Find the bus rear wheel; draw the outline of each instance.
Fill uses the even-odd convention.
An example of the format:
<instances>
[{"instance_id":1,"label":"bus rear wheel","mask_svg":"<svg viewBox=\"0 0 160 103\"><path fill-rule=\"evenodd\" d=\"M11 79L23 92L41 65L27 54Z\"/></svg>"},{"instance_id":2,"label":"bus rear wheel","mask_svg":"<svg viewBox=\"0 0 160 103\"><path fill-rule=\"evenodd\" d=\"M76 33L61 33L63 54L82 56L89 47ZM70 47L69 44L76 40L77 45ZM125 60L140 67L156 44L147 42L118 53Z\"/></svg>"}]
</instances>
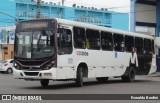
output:
<instances>
[{"instance_id":1,"label":"bus rear wheel","mask_svg":"<svg viewBox=\"0 0 160 103\"><path fill-rule=\"evenodd\" d=\"M98 82L103 83L107 82L109 78L107 77L98 77L96 78Z\"/></svg>"},{"instance_id":2,"label":"bus rear wheel","mask_svg":"<svg viewBox=\"0 0 160 103\"><path fill-rule=\"evenodd\" d=\"M134 82L135 78L135 71L133 67L130 67L129 72L128 70L128 75L127 76L123 76L121 77L123 82Z\"/></svg>"},{"instance_id":3,"label":"bus rear wheel","mask_svg":"<svg viewBox=\"0 0 160 103\"><path fill-rule=\"evenodd\" d=\"M41 85L41 86L46 87L48 86L49 82L49 80L45 79L46 80L42 80L40 81Z\"/></svg>"},{"instance_id":4,"label":"bus rear wheel","mask_svg":"<svg viewBox=\"0 0 160 103\"><path fill-rule=\"evenodd\" d=\"M78 67L77 71L76 84L77 87L82 87L83 85L83 74L82 67Z\"/></svg>"}]
</instances>

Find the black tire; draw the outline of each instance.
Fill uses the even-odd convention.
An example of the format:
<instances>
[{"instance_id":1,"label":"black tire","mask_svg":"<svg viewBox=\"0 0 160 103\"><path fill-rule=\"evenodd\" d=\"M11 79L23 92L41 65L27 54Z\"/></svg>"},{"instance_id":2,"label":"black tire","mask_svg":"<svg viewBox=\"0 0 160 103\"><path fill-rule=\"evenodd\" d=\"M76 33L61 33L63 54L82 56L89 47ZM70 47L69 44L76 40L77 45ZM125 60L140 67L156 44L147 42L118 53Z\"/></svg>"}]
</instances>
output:
<instances>
[{"instance_id":1,"label":"black tire","mask_svg":"<svg viewBox=\"0 0 160 103\"><path fill-rule=\"evenodd\" d=\"M123 82L127 82L127 77L126 76L122 76L121 78Z\"/></svg>"},{"instance_id":2,"label":"black tire","mask_svg":"<svg viewBox=\"0 0 160 103\"><path fill-rule=\"evenodd\" d=\"M109 78L107 77L99 77L97 78L96 78L98 82L103 83L107 82Z\"/></svg>"},{"instance_id":3,"label":"black tire","mask_svg":"<svg viewBox=\"0 0 160 103\"><path fill-rule=\"evenodd\" d=\"M77 71L76 82L76 86L78 87L82 87L83 85L83 74L82 67L78 67Z\"/></svg>"},{"instance_id":4,"label":"black tire","mask_svg":"<svg viewBox=\"0 0 160 103\"><path fill-rule=\"evenodd\" d=\"M48 86L49 82L49 80L47 79L43 80L40 81L41 85L41 86L46 87Z\"/></svg>"},{"instance_id":5,"label":"black tire","mask_svg":"<svg viewBox=\"0 0 160 103\"><path fill-rule=\"evenodd\" d=\"M2 74L3 72L3 74L7 72L1 71Z\"/></svg>"},{"instance_id":6,"label":"black tire","mask_svg":"<svg viewBox=\"0 0 160 103\"><path fill-rule=\"evenodd\" d=\"M123 82L134 82L135 78L135 71L133 67L130 67L129 71L128 72L127 76L123 76L121 77Z\"/></svg>"},{"instance_id":7,"label":"black tire","mask_svg":"<svg viewBox=\"0 0 160 103\"><path fill-rule=\"evenodd\" d=\"M12 68L8 68L7 71L8 74L12 74L13 73L13 69Z\"/></svg>"}]
</instances>

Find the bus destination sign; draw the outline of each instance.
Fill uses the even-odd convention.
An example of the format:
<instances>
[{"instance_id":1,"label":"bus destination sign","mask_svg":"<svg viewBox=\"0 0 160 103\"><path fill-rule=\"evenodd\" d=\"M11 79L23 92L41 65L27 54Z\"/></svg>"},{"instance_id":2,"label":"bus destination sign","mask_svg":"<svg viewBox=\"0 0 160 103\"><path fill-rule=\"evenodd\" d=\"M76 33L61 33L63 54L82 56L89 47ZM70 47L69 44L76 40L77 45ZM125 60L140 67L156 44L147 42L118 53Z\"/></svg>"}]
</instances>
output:
<instances>
[{"instance_id":1,"label":"bus destination sign","mask_svg":"<svg viewBox=\"0 0 160 103\"><path fill-rule=\"evenodd\" d=\"M25 31L29 31L44 30L54 30L55 28L55 21L53 20L26 20L28 21L23 21L18 23L16 28L16 32Z\"/></svg>"},{"instance_id":2,"label":"bus destination sign","mask_svg":"<svg viewBox=\"0 0 160 103\"><path fill-rule=\"evenodd\" d=\"M26 22L22 23L22 28L24 29L28 29L32 28L36 29L37 28L47 28L48 26L48 22L29 22L25 23Z\"/></svg>"}]
</instances>

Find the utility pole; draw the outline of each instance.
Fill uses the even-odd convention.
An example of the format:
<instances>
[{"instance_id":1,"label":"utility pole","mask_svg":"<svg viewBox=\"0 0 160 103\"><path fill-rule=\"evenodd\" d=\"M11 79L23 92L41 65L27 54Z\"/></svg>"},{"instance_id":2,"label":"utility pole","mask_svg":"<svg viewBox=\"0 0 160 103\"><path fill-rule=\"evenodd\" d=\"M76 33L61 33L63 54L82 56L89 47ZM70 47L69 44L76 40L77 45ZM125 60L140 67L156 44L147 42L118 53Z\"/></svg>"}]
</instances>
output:
<instances>
[{"instance_id":1,"label":"utility pole","mask_svg":"<svg viewBox=\"0 0 160 103\"><path fill-rule=\"evenodd\" d=\"M35 17L40 18L40 1L42 0L37 0L37 16Z\"/></svg>"},{"instance_id":2,"label":"utility pole","mask_svg":"<svg viewBox=\"0 0 160 103\"><path fill-rule=\"evenodd\" d=\"M64 4L65 0L62 0L62 6L64 6Z\"/></svg>"}]
</instances>

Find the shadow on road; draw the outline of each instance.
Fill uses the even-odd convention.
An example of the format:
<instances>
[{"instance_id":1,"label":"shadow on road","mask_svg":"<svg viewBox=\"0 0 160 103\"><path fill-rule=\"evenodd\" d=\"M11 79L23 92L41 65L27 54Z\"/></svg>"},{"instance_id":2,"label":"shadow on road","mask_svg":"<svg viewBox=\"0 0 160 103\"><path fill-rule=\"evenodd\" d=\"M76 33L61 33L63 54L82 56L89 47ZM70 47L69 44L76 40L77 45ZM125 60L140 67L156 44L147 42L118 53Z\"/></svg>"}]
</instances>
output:
<instances>
[{"instance_id":1,"label":"shadow on road","mask_svg":"<svg viewBox=\"0 0 160 103\"><path fill-rule=\"evenodd\" d=\"M38 86L34 87L21 87L24 89L37 89L44 90L42 89L47 90L57 90L62 89L77 88L84 88L82 87L76 87L75 82L68 82L66 83L65 81L63 85L63 83L59 84L50 85L47 87ZM84 82L84 87L89 86L105 85L107 86L108 85L113 84L117 85L115 84L125 84L123 83L128 84L133 84L131 83L123 82L120 80L109 80L108 82L104 83L100 83L96 81L90 81ZM135 83L143 82L141 83L146 82L152 82L149 80L136 80L132 83L134 84Z\"/></svg>"}]
</instances>

